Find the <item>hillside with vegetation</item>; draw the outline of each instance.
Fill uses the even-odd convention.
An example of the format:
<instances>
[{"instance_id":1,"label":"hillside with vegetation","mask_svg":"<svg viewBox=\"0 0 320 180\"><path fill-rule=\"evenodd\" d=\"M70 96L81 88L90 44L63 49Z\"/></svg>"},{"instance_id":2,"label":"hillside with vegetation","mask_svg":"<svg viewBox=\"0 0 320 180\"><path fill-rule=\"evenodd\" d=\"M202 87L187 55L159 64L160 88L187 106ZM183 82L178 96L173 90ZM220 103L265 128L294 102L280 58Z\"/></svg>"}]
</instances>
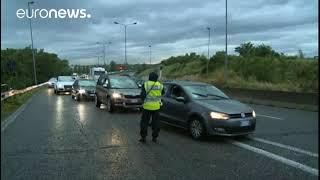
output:
<instances>
[{"instance_id":1,"label":"hillside with vegetation","mask_svg":"<svg viewBox=\"0 0 320 180\"><path fill-rule=\"evenodd\" d=\"M162 66L162 74L165 79L178 79L193 80L207 82L220 86L237 88L269 90L299 92L318 92L318 77L319 73L318 68L318 60L305 58L302 51L300 49L297 56L289 56L275 51L269 46L262 44L256 46L249 42L241 45L234 50L240 55L228 55L228 60L227 81L224 83L224 78L225 54L223 50L210 57L208 75L206 73L206 69L207 57L205 56L194 53L187 54L183 56L171 57L152 67L137 71L137 75L140 77L146 77L148 73L155 70L158 71L160 66Z\"/></svg>"},{"instance_id":2,"label":"hillside with vegetation","mask_svg":"<svg viewBox=\"0 0 320 180\"><path fill-rule=\"evenodd\" d=\"M32 53L31 48L28 47L23 49L9 49L1 50L1 84L8 84L8 86L14 89L19 89L34 85L34 79L33 66ZM71 70L67 60L63 60L59 58L56 54L44 52L44 49L35 50L35 54L37 77L37 82L42 83L48 81L52 77L59 75L71 75Z\"/></svg>"}]
</instances>

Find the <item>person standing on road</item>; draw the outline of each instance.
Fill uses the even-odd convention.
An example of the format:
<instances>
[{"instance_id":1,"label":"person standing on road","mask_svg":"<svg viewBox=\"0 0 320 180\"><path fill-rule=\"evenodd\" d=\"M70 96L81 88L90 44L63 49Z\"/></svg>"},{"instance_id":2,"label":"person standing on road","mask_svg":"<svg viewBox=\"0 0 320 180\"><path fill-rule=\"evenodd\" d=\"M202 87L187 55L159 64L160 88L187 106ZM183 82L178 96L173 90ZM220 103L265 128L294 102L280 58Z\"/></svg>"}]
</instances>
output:
<instances>
[{"instance_id":1,"label":"person standing on road","mask_svg":"<svg viewBox=\"0 0 320 180\"><path fill-rule=\"evenodd\" d=\"M149 80L145 82L142 88L141 92L141 96L144 102L143 105L143 110L140 125L140 132L141 138L139 141L143 143L146 143L146 139L148 127L149 126L150 118L152 118L151 127L152 125L152 141L156 143L157 143L157 138L159 135L160 128L159 125L159 111L161 107L161 97L164 93L164 89L162 84L161 83L157 81L158 77L157 73L153 72L152 71L149 75Z\"/></svg>"}]
</instances>

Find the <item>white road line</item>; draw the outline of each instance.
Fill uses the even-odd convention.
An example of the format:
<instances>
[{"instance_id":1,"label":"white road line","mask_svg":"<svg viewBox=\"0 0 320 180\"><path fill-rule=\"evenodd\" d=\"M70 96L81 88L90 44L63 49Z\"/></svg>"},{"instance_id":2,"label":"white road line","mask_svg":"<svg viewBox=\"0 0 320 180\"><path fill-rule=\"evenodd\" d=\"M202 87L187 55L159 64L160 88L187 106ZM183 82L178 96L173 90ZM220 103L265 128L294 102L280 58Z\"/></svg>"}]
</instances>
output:
<instances>
[{"instance_id":1,"label":"white road line","mask_svg":"<svg viewBox=\"0 0 320 180\"><path fill-rule=\"evenodd\" d=\"M252 146L236 141L230 141L231 143L232 144L237 146L248 150L265 156L267 157L283 163L290 166L300 169L306 172L316 176L319 174L318 169L313 168L297 162L291 160L275 154L269 152Z\"/></svg>"},{"instance_id":2,"label":"white road line","mask_svg":"<svg viewBox=\"0 0 320 180\"><path fill-rule=\"evenodd\" d=\"M265 117L274 119L283 120L282 118L275 117L266 115L258 114L256 115L258 116Z\"/></svg>"},{"instance_id":3,"label":"white road line","mask_svg":"<svg viewBox=\"0 0 320 180\"><path fill-rule=\"evenodd\" d=\"M319 154L315 153L301 149L291 146L282 144L280 143L274 142L267 140L259 138L252 138L254 137L250 138L250 139L264 143L269 144L280 147L286 149L297 152L308 155L313 157L317 157L318 159L318 155Z\"/></svg>"}]
</instances>

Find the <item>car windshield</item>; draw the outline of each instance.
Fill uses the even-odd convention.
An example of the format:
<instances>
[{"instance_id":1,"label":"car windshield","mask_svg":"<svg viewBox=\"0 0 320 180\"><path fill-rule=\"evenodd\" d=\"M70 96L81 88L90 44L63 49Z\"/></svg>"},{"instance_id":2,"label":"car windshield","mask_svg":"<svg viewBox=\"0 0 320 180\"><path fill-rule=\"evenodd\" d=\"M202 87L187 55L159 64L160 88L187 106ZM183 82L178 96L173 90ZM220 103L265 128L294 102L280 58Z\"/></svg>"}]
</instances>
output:
<instances>
[{"instance_id":1,"label":"car windshield","mask_svg":"<svg viewBox=\"0 0 320 180\"><path fill-rule=\"evenodd\" d=\"M138 87L135 81L128 77L124 76L117 76L117 77L115 76L110 78L110 82L111 88L124 89L134 89L138 88Z\"/></svg>"},{"instance_id":2,"label":"car windshield","mask_svg":"<svg viewBox=\"0 0 320 180\"><path fill-rule=\"evenodd\" d=\"M215 87L210 85L192 85L190 86L184 86L184 87L186 91L192 98L197 99L229 99L229 97L221 91Z\"/></svg>"},{"instance_id":3,"label":"car windshield","mask_svg":"<svg viewBox=\"0 0 320 180\"><path fill-rule=\"evenodd\" d=\"M79 83L80 86L96 86L96 82L93 80L80 80Z\"/></svg>"},{"instance_id":4,"label":"car windshield","mask_svg":"<svg viewBox=\"0 0 320 180\"><path fill-rule=\"evenodd\" d=\"M70 76L59 76L58 79L58 81L73 81L73 78Z\"/></svg>"},{"instance_id":5,"label":"car windshield","mask_svg":"<svg viewBox=\"0 0 320 180\"><path fill-rule=\"evenodd\" d=\"M94 71L94 74L95 76L99 75L99 76L106 73L104 72L106 71Z\"/></svg>"}]
</instances>

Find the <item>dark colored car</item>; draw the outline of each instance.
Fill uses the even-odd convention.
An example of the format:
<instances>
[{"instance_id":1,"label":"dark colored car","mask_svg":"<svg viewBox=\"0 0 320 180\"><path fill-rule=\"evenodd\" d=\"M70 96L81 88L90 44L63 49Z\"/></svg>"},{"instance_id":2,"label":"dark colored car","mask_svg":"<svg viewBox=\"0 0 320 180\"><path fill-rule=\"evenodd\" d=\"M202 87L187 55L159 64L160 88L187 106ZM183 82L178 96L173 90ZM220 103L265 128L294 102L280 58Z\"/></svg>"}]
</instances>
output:
<instances>
[{"instance_id":1,"label":"dark colored car","mask_svg":"<svg viewBox=\"0 0 320 180\"><path fill-rule=\"evenodd\" d=\"M136 77L132 76L130 77L137 83L138 87L142 87L143 86L145 81Z\"/></svg>"},{"instance_id":2,"label":"dark colored car","mask_svg":"<svg viewBox=\"0 0 320 180\"><path fill-rule=\"evenodd\" d=\"M135 81L131 78L127 76L117 75L101 75L98 80L96 88L95 104L99 109L101 104L106 104L108 112L113 112L116 108L120 107L125 108L141 108L143 103L140 94L141 90L138 86Z\"/></svg>"},{"instance_id":3,"label":"dark colored car","mask_svg":"<svg viewBox=\"0 0 320 180\"><path fill-rule=\"evenodd\" d=\"M160 118L161 122L171 125L188 129L195 140L207 135L240 136L250 134L255 130L256 122L256 116L254 110L246 105L240 102L230 98L217 88L211 85L203 83L184 81L173 81L171 82L165 82L164 85L166 92L162 99L163 105L160 111Z\"/></svg>"},{"instance_id":4,"label":"dark colored car","mask_svg":"<svg viewBox=\"0 0 320 180\"><path fill-rule=\"evenodd\" d=\"M96 82L92 79L77 79L79 80L75 80L74 84L73 84L71 93L71 97L76 100L79 101L82 99L94 99L95 95Z\"/></svg>"}]
</instances>

